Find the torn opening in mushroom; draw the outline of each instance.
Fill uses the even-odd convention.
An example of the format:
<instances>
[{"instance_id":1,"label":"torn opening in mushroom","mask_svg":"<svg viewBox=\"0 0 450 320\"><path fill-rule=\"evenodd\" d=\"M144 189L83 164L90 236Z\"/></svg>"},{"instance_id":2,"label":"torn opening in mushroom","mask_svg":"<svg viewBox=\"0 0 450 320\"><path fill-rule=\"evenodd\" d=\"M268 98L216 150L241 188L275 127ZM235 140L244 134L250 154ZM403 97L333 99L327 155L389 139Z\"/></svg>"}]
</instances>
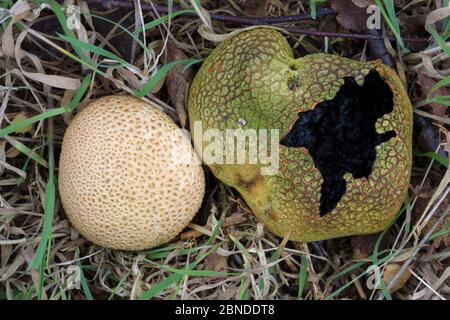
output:
<instances>
[{"instance_id":1,"label":"torn opening in mushroom","mask_svg":"<svg viewBox=\"0 0 450 320\"><path fill-rule=\"evenodd\" d=\"M323 216L333 210L346 192L346 182L344 178L344 173L351 173L355 179L367 177L371 174L376 155L376 146L381 144L396 136L395 130L378 134L375 125L378 119L393 111L393 92L380 76L376 70L371 70L365 78L362 86L357 83L353 77L344 77L344 83L333 99L321 102L312 110L300 113L292 128L280 141L281 145L288 147L303 147L307 149L323 178L320 201L320 215Z\"/></svg>"}]
</instances>

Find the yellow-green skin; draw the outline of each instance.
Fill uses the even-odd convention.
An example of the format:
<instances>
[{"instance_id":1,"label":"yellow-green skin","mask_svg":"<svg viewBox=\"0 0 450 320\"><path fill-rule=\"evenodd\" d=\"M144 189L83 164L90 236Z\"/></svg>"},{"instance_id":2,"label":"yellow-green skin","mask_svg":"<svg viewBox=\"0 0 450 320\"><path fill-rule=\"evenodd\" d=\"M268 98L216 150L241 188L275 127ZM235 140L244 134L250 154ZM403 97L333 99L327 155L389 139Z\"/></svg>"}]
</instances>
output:
<instances>
[{"instance_id":1,"label":"yellow-green skin","mask_svg":"<svg viewBox=\"0 0 450 320\"><path fill-rule=\"evenodd\" d=\"M377 156L369 179L355 179L348 173L344 177L347 182L346 192L332 212L320 217L319 210L322 177L306 148L289 148L280 145L280 166L278 174L261 176L260 165L212 164L210 168L216 177L226 184L237 189L259 220L263 222L269 230L282 237L287 236L293 241L306 242L351 235L368 234L383 230L390 224L401 206L408 188L411 171L412 149L412 106L400 80L394 71L379 61L359 62L333 55L313 54L294 60L292 50L285 38L274 29L262 27L242 32L222 42L206 59L191 85L188 104L191 129L195 128L194 121L202 121L203 130L210 128L226 129L253 128L279 129L281 138L289 132L299 113L313 109L320 102L334 97L347 76L351 76L361 82L371 69L375 68L394 93L394 110L376 122L377 133L394 130L397 136L377 146ZM195 140L197 150L200 142ZM298 83L294 89L291 83Z\"/></svg>"}]
</instances>

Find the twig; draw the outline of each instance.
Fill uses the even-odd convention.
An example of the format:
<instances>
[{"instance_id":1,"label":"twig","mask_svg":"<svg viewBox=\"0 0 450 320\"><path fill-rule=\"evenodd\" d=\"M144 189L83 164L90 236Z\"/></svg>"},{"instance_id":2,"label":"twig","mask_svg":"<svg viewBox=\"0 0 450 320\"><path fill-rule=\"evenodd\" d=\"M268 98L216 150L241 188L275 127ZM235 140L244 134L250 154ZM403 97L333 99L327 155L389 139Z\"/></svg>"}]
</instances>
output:
<instances>
[{"instance_id":1,"label":"twig","mask_svg":"<svg viewBox=\"0 0 450 320\"><path fill-rule=\"evenodd\" d=\"M311 276L311 280L313 291L314 300L318 300L321 296L322 298L322 293L318 285L318 278L316 272L315 272L309 249L307 244L306 243L301 245L302 249L306 253L308 261L308 269Z\"/></svg>"},{"instance_id":2,"label":"twig","mask_svg":"<svg viewBox=\"0 0 450 320\"><path fill-rule=\"evenodd\" d=\"M438 218L422 239L417 245L411 253L411 256L403 264L396 274L386 286L388 290L391 289L398 280L407 270L412 261L416 258L417 253L422 249L429 239L435 230L442 222L449 213L450 211L450 205L448 205L441 215ZM383 293L379 293L377 300L383 300ZM444 197L449 193L450 189L449 187L444 194Z\"/></svg>"},{"instance_id":3,"label":"twig","mask_svg":"<svg viewBox=\"0 0 450 320\"><path fill-rule=\"evenodd\" d=\"M367 300L367 296L364 290L360 281L357 277L355 273L353 271L350 275L354 283L356 289L361 299Z\"/></svg>"},{"instance_id":4,"label":"twig","mask_svg":"<svg viewBox=\"0 0 450 320\"><path fill-rule=\"evenodd\" d=\"M384 42L382 39L378 39L380 40L368 40L368 44L371 57L371 58L376 59L380 59L387 65L396 70L396 65L395 61L388 51ZM382 34L380 29L371 29L373 30L369 30L369 33L373 35L377 35L378 36Z\"/></svg>"},{"instance_id":5,"label":"twig","mask_svg":"<svg viewBox=\"0 0 450 320\"><path fill-rule=\"evenodd\" d=\"M209 14L212 20L227 22L245 25L272 25L282 23L289 23L308 20L312 20L309 14L273 17L258 17L236 16L225 14ZM344 33L320 31L295 27L282 27L288 32L312 36L322 37L343 38L359 40L379 40L384 38L379 35ZM132 9L134 8L133 2L127 2L120 0L111 1L101 0L88 0L88 3L94 5L106 10L120 7ZM418 38L404 37L402 41L409 43L425 43L429 41L428 38ZM331 8L320 8L317 12L318 17L335 13ZM154 4L154 9L159 13L163 13L165 14L169 12L168 7ZM153 10L152 6L144 4L141 4L142 10L147 11ZM198 16L194 13L185 13L182 15L191 16ZM176 11L182 8L179 6L174 6L172 10ZM387 37L391 41L396 41L395 37Z\"/></svg>"},{"instance_id":6,"label":"twig","mask_svg":"<svg viewBox=\"0 0 450 320\"><path fill-rule=\"evenodd\" d=\"M428 151L432 151L439 150L436 152L445 158L448 158L444 148L439 148L440 142L440 137L439 128L433 124L433 122L428 118L416 113L416 116L414 117L415 123L420 129L419 141L423 143L423 148Z\"/></svg>"},{"instance_id":7,"label":"twig","mask_svg":"<svg viewBox=\"0 0 450 320\"><path fill-rule=\"evenodd\" d=\"M312 30L294 27L285 27L284 29L289 32L302 34L306 35L322 37L343 38L359 40L379 40L383 39L383 36L367 34L357 34L349 33L329 32ZM404 42L413 43L425 43L429 41L428 39L424 38L417 38L403 37ZM387 37L391 41L396 41L395 37Z\"/></svg>"},{"instance_id":8,"label":"twig","mask_svg":"<svg viewBox=\"0 0 450 320\"><path fill-rule=\"evenodd\" d=\"M229 22L248 25L262 25L295 22L299 21L312 20L310 14L293 15L289 16L267 17L258 17L234 16L227 14L210 14L211 19L219 21ZM103 0L87 0L88 4L93 4L106 9L111 9L119 7L123 8L134 9L134 3L121 0L115 0L111 1ZM168 14L170 9L166 6L157 4L152 5L142 3L141 7L143 11L150 11L155 10L159 13ZM317 17L333 14L336 12L331 8L319 8L317 11ZM181 6L175 4L172 9L174 11L182 10ZM187 13L182 14L186 16L197 17L197 13Z\"/></svg>"}]
</instances>

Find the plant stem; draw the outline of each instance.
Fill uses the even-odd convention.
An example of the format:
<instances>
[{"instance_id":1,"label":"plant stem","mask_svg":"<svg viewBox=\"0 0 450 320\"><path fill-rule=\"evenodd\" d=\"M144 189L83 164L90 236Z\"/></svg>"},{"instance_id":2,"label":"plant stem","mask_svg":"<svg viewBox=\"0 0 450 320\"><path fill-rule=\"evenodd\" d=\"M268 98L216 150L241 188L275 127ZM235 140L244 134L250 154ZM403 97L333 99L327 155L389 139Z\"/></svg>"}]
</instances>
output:
<instances>
[{"instance_id":1,"label":"plant stem","mask_svg":"<svg viewBox=\"0 0 450 320\"><path fill-rule=\"evenodd\" d=\"M210 14L212 20L249 25L257 25L285 23L309 20L312 20L310 14L304 14L287 16L269 17L265 16L261 17L235 16L227 14ZM119 7L123 8L134 9L134 3L121 0L106 1L104 0L87 0L89 4L93 4L106 9L111 9ZM152 5L143 3L141 5L142 10L147 11L155 10L159 13L165 14L169 13L169 8L163 5L156 4ZM336 13L332 8L321 8L317 10L317 16L324 16ZM172 9L174 11L183 10L179 5L174 5ZM197 13L185 13L182 15L188 16L197 17Z\"/></svg>"},{"instance_id":2,"label":"plant stem","mask_svg":"<svg viewBox=\"0 0 450 320\"><path fill-rule=\"evenodd\" d=\"M263 17L234 16L227 14L209 14L212 20L227 22L244 25L271 25L283 23L289 23L303 21L312 19L309 14L294 15L290 16ZM367 34L361 34L334 32L320 31L295 27L281 27L289 32L299 34L321 37L343 38L359 40L379 40L384 38L381 35ZM106 1L108 0L88 0L88 3L103 9L109 10L115 8L123 8L134 9L134 3L121 0ZM152 5L143 3L141 6L143 11L151 11L155 10L161 14L166 14L170 11L167 6L156 4ZM317 17L329 15L335 13L333 9L329 8L318 8L316 13ZM417 38L403 37L403 42L414 43L424 43L428 42L428 38ZM197 13L185 13L182 15L196 17ZM172 10L176 11L182 8L178 5L174 5ZM389 37L389 40L396 41L395 37Z\"/></svg>"}]
</instances>

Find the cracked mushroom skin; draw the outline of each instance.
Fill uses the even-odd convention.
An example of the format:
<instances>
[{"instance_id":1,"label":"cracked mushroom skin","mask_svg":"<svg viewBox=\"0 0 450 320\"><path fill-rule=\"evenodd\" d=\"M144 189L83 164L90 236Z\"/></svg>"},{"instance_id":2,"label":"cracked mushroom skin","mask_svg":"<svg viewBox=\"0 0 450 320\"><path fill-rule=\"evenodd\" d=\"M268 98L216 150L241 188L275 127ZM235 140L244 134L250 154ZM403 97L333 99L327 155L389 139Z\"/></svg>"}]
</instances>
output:
<instances>
[{"instance_id":1,"label":"cracked mushroom skin","mask_svg":"<svg viewBox=\"0 0 450 320\"><path fill-rule=\"evenodd\" d=\"M73 226L85 237L92 242L107 248L126 250L139 250L155 247L170 241L180 233L192 219L201 205L205 187L203 170L189 139L179 131L177 126L167 115L160 111L156 107L130 96L106 96L89 103L83 110L76 115L65 132L59 166L59 191L64 209Z\"/></svg>"},{"instance_id":2,"label":"cracked mushroom skin","mask_svg":"<svg viewBox=\"0 0 450 320\"><path fill-rule=\"evenodd\" d=\"M191 85L188 104L191 129L194 137L194 145L201 153L211 142L199 137L208 129L267 129L269 138L277 129L279 134L279 168L274 174L263 174L260 158L256 164L207 163L216 177L239 192L257 217L269 230L282 237L289 235L290 240L307 242L345 236L375 233L384 229L392 222L399 210L407 193L411 171L412 151L412 106L400 80L394 71L379 61L359 62L329 54L314 54L295 59L291 48L281 33L271 28L260 27L239 33L219 44L204 62Z\"/></svg>"}]
</instances>

